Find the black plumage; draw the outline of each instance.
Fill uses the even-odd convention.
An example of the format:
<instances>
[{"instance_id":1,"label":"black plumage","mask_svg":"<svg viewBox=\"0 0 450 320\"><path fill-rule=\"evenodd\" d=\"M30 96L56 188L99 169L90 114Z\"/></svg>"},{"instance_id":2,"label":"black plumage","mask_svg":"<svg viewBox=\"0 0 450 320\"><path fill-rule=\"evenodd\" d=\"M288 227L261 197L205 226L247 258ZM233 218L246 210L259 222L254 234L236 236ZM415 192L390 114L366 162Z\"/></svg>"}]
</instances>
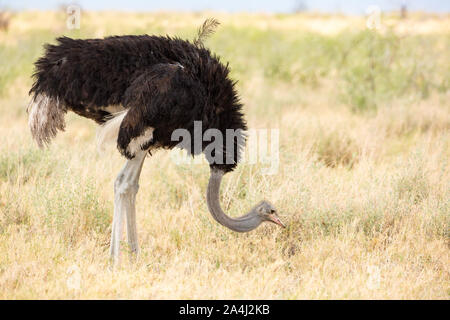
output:
<instances>
[{"instance_id":1,"label":"black plumage","mask_svg":"<svg viewBox=\"0 0 450 320\"><path fill-rule=\"evenodd\" d=\"M178 142L170 140L173 130L180 128L187 129L194 136L194 121L202 121L202 131L213 128L222 132L224 138L222 162L208 158L211 166L226 172L233 170L238 160L245 137L242 133L233 138L233 150L227 150L226 129L246 130L246 125L234 81L230 79L228 65L224 65L220 60L199 42L193 43L177 38L143 35L141 36L115 36L102 39L73 39L66 37L59 37L55 45L45 45L45 55L36 62L35 81L30 91L34 98L43 95L59 102L57 112L71 111L102 124L111 116L107 106L120 105L128 111L121 124L117 142L119 151L128 158L134 157L126 149L132 139L138 137L149 127L154 128L152 141L143 147L173 148ZM57 133L55 128L42 139L46 142ZM202 152L209 142L202 142ZM56 129L65 128L63 124Z\"/></svg>"}]
</instances>

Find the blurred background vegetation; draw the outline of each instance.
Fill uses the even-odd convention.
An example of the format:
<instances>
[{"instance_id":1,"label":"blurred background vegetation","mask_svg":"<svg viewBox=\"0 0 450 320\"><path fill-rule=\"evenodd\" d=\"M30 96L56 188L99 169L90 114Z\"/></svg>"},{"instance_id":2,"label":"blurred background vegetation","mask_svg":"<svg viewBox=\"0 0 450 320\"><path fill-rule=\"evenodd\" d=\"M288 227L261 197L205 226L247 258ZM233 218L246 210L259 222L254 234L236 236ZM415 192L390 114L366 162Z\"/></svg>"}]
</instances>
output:
<instances>
[{"instance_id":1,"label":"blurred background vegetation","mask_svg":"<svg viewBox=\"0 0 450 320\"><path fill-rule=\"evenodd\" d=\"M426 98L433 92L446 93L449 89L450 60L448 56L450 41L446 28L420 33L405 30L400 33L396 32L396 23L401 23L404 28L415 28L394 14L385 14L381 31L364 28L364 19L333 29L325 14L320 19L325 20L323 30L303 30L295 32L297 22L308 24L302 15L277 14L273 16L252 18L244 16L235 16L232 23L226 22L209 41L208 46L232 66L233 77L243 82L257 75L269 81L295 84L299 90L313 90L323 83L333 81L339 88L339 99L355 112L374 110L380 105L401 97ZM58 34L78 38L85 38L123 33L111 22L101 23L101 30L97 29L99 22L94 13L83 13L83 28L70 31L65 28L66 14L63 10L55 14L48 13L52 25L46 28L47 23L32 28L8 41L4 41L8 31L6 26L2 32L0 46L0 94L4 95L8 84L20 77L32 75L33 61L42 53L42 43L52 43ZM169 34L189 39L194 37L195 27L186 21L185 25L167 25L164 15L154 16L146 22L138 15L136 26L127 30L127 34ZM29 24L34 18L30 12L15 17L5 13L7 24L24 22ZM243 20L257 21L258 26L252 29ZM410 19L424 20L432 18L411 15Z\"/></svg>"}]
</instances>

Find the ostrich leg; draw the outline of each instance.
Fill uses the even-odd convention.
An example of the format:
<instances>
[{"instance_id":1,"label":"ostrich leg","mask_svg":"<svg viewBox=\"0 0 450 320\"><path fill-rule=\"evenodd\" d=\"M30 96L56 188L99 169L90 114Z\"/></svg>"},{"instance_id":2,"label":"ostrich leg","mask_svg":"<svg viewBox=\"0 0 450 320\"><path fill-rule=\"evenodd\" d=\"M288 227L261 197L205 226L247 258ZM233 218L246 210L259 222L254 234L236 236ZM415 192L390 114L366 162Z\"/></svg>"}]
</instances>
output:
<instances>
[{"instance_id":1,"label":"ostrich leg","mask_svg":"<svg viewBox=\"0 0 450 320\"><path fill-rule=\"evenodd\" d=\"M138 253L138 246L136 224L135 199L139 188L138 183L143 163L146 157L147 151L139 151L133 159L127 161L115 180L114 187L115 196L114 197L114 212L110 248L110 254L114 265L119 264L120 250L120 242L123 226L124 216L126 213L127 227L127 236L130 249L132 255Z\"/></svg>"}]
</instances>

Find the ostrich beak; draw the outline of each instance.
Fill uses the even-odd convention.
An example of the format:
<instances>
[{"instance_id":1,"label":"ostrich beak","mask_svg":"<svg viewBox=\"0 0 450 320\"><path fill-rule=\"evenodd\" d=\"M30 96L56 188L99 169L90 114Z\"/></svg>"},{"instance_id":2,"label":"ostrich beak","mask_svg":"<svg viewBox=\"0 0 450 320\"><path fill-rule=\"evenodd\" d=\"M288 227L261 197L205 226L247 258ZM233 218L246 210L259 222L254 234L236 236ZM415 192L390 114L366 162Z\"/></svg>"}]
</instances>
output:
<instances>
[{"instance_id":1,"label":"ostrich beak","mask_svg":"<svg viewBox=\"0 0 450 320\"><path fill-rule=\"evenodd\" d=\"M286 228L286 226L284 225L276 214L273 214L269 215L269 217L270 221L281 226L281 227Z\"/></svg>"}]
</instances>

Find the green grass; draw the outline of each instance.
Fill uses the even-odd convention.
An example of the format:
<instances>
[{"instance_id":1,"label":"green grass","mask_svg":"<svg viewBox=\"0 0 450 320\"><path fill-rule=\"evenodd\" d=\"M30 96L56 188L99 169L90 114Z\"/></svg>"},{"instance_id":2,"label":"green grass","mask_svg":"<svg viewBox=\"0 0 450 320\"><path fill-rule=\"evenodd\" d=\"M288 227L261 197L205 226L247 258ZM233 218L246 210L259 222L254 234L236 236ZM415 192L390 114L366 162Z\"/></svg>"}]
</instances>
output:
<instances>
[{"instance_id":1,"label":"green grass","mask_svg":"<svg viewBox=\"0 0 450 320\"><path fill-rule=\"evenodd\" d=\"M267 81L293 83L306 90L318 87L325 80L336 77L341 91L341 99L354 111L362 111L376 109L379 105L404 96L413 95L423 99L428 97L434 92L446 92L449 88L450 64L442 48L450 47L450 39L444 36L430 35L397 35L390 29L384 34L368 31L345 31L331 36L308 32L296 32L277 30L263 30L252 28L225 25L219 28L216 35L208 41L208 46L226 61L230 63L233 77L241 81L245 81L256 76L263 76ZM0 65L0 97L5 94L6 84L13 82L18 76L29 76L32 72L32 64L42 52L42 43L53 42L55 35L49 32L35 32L22 38L13 46L0 44L0 61L9 61ZM165 35L164 28L154 23L148 23L146 27L132 30L127 34L138 34L147 33ZM66 35L76 38L88 38L95 37L95 29L88 26L79 30L65 31ZM195 27L185 28L170 35L190 39L194 39ZM236 37L240 40L237 48L235 41Z\"/></svg>"}]
</instances>

